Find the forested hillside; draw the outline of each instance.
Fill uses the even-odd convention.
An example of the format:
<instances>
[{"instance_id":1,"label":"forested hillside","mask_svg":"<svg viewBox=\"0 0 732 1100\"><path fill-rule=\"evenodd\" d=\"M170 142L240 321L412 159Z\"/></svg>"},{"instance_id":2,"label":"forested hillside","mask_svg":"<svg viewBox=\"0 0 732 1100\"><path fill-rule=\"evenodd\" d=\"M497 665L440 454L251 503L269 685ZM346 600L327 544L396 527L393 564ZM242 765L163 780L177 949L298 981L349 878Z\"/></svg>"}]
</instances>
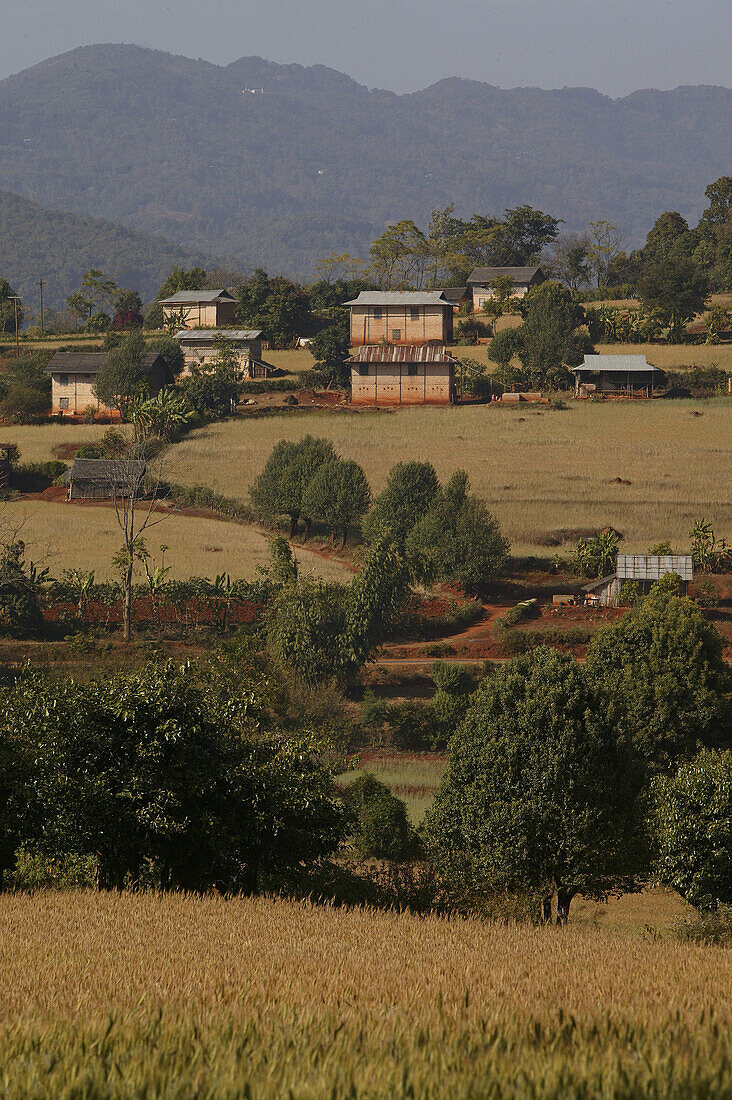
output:
<instances>
[{"instance_id":1,"label":"forested hillside","mask_svg":"<svg viewBox=\"0 0 732 1100\"><path fill-rule=\"evenodd\" d=\"M0 256L2 260L2 274L22 297L27 308L33 309L38 299L37 280L43 276L45 283L45 302L52 307L61 307L68 295L77 290L84 273L91 268L101 268L121 286L138 290L145 300L152 298L174 265L190 266L202 262L201 257L184 248L157 237L133 231L120 225L94 218L48 210L15 194L0 191Z\"/></svg>"},{"instance_id":2,"label":"forested hillside","mask_svg":"<svg viewBox=\"0 0 732 1100\"><path fill-rule=\"evenodd\" d=\"M390 220L409 217L424 225L432 208L454 202L459 215L501 213L505 207L528 203L565 220L567 229L583 229L591 219L606 218L622 229L627 246L639 245L661 210L672 209L694 222L701 211L706 183L727 172L732 158L732 90L715 87L683 87L670 92L642 91L615 101L589 89L502 89L454 77L407 96L369 89L326 67L283 66L248 57L224 67L133 46L87 46L47 61L0 82L0 185L46 205L120 222L136 230L157 233L193 249L227 255L291 275L308 276L318 258L334 250L360 255Z\"/></svg>"}]
</instances>

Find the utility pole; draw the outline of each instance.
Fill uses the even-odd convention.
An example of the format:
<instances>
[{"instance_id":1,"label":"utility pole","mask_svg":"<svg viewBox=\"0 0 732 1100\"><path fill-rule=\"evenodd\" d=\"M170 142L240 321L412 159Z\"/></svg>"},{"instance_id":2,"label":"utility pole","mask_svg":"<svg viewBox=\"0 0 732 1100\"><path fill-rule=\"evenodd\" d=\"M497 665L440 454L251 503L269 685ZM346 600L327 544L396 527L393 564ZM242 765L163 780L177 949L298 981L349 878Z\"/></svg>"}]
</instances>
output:
<instances>
[{"instance_id":1,"label":"utility pole","mask_svg":"<svg viewBox=\"0 0 732 1100\"><path fill-rule=\"evenodd\" d=\"M41 334L44 335L44 312L43 295L44 281L42 277L41 277L37 284L40 289L40 322Z\"/></svg>"},{"instance_id":2,"label":"utility pole","mask_svg":"<svg viewBox=\"0 0 732 1100\"><path fill-rule=\"evenodd\" d=\"M19 341L18 318L18 303L21 299L17 296L9 296L9 300L13 300L14 304L15 337L16 347L16 358L19 358Z\"/></svg>"}]
</instances>

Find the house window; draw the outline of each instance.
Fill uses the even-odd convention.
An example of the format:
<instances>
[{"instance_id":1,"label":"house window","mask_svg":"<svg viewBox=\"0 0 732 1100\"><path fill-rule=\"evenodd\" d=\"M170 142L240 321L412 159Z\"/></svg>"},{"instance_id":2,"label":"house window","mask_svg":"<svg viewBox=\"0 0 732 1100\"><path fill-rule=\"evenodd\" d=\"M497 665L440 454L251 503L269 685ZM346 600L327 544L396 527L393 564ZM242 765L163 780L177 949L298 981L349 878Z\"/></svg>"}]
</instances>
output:
<instances>
[{"instance_id":1,"label":"house window","mask_svg":"<svg viewBox=\"0 0 732 1100\"><path fill-rule=\"evenodd\" d=\"M418 364L414 363L408 363L408 376L413 377L417 376L418 372Z\"/></svg>"},{"instance_id":2,"label":"house window","mask_svg":"<svg viewBox=\"0 0 732 1100\"><path fill-rule=\"evenodd\" d=\"M420 311L418 307L410 307L410 318L413 322L419 320L420 315Z\"/></svg>"},{"instance_id":3,"label":"house window","mask_svg":"<svg viewBox=\"0 0 732 1100\"><path fill-rule=\"evenodd\" d=\"M401 339L401 329L394 328L396 329L392 329L392 340L396 341Z\"/></svg>"},{"instance_id":4,"label":"house window","mask_svg":"<svg viewBox=\"0 0 732 1100\"><path fill-rule=\"evenodd\" d=\"M368 364L358 364L358 372L359 376L368 376L369 371Z\"/></svg>"},{"instance_id":5,"label":"house window","mask_svg":"<svg viewBox=\"0 0 732 1100\"><path fill-rule=\"evenodd\" d=\"M373 312L373 318L376 320L381 320L383 315L382 307L374 307Z\"/></svg>"},{"instance_id":6,"label":"house window","mask_svg":"<svg viewBox=\"0 0 732 1100\"><path fill-rule=\"evenodd\" d=\"M59 384L64 386L69 384L69 378L68 374L61 374L59 377Z\"/></svg>"},{"instance_id":7,"label":"house window","mask_svg":"<svg viewBox=\"0 0 732 1100\"><path fill-rule=\"evenodd\" d=\"M63 397L59 399L59 407L62 409L69 409L69 397Z\"/></svg>"}]
</instances>

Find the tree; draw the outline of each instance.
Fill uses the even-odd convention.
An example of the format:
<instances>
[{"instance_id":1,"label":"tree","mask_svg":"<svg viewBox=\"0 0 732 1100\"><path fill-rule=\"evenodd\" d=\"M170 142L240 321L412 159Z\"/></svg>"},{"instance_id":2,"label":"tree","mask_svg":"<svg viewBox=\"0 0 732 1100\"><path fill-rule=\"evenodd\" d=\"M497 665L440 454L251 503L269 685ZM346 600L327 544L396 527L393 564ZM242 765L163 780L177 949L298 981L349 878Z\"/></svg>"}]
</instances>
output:
<instances>
[{"instance_id":1,"label":"tree","mask_svg":"<svg viewBox=\"0 0 732 1100\"><path fill-rule=\"evenodd\" d=\"M488 346L487 355L489 359L504 368L508 367L514 357L520 356L523 345L523 337L520 329L515 327L503 329L495 335Z\"/></svg>"},{"instance_id":2,"label":"tree","mask_svg":"<svg viewBox=\"0 0 732 1100\"><path fill-rule=\"evenodd\" d=\"M89 322L94 312L102 313L105 305L111 306L119 293L119 289L115 280L107 276L100 269L90 269L83 277L79 290L67 298L67 305L70 311L80 319L85 319Z\"/></svg>"},{"instance_id":3,"label":"tree","mask_svg":"<svg viewBox=\"0 0 732 1100\"><path fill-rule=\"evenodd\" d=\"M166 334L162 334L148 338L146 345L148 352L159 354L173 377L177 379L184 369L185 363L183 352L180 343L172 337Z\"/></svg>"},{"instance_id":4,"label":"tree","mask_svg":"<svg viewBox=\"0 0 732 1100\"><path fill-rule=\"evenodd\" d=\"M574 291L589 285L591 276L590 257L590 238L588 234L571 233L564 235L553 243L549 257L542 261L543 268L550 277L559 281Z\"/></svg>"},{"instance_id":5,"label":"tree","mask_svg":"<svg viewBox=\"0 0 732 1100\"><path fill-rule=\"evenodd\" d=\"M693 317L704 309L708 290L708 283L705 276L697 269L691 260L683 258L670 258L663 260L652 261L645 266L637 285L637 293L642 306L647 312L655 312L669 329L669 342L677 343L682 340L686 326Z\"/></svg>"},{"instance_id":6,"label":"tree","mask_svg":"<svg viewBox=\"0 0 732 1100\"><path fill-rule=\"evenodd\" d=\"M48 414L50 409L51 389L51 380L46 370L49 357L47 353L39 352L24 352L21 356L6 359L3 372L0 376L0 411L5 419L18 423L30 423Z\"/></svg>"},{"instance_id":7,"label":"tree","mask_svg":"<svg viewBox=\"0 0 732 1100\"><path fill-rule=\"evenodd\" d=\"M552 893L556 893L558 922L567 920L572 899L577 892L600 898L631 877L628 839L634 823L624 810L623 762L609 725L596 705L592 686L575 658L541 647L529 655L512 660L478 687L464 721L448 745L448 770L425 821L426 838L440 871L470 891L529 892L540 900L543 919L550 919Z\"/></svg>"},{"instance_id":8,"label":"tree","mask_svg":"<svg viewBox=\"0 0 732 1100\"><path fill-rule=\"evenodd\" d=\"M168 298L181 291L190 291L203 289L206 279L206 273L203 268L195 266L190 269L174 266L169 276L161 286L155 299L159 301Z\"/></svg>"},{"instance_id":9,"label":"tree","mask_svg":"<svg viewBox=\"0 0 732 1100\"><path fill-rule=\"evenodd\" d=\"M308 298L301 286L281 276L271 278L259 268L243 283L236 288L238 304L238 315L241 323L264 330L271 344L285 348L308 327L310 319L310 310Z\"/></svg>"},{"instance_id":10,"label":"tree","mask_svg":"<svg viewBox=\"0 0 732 1100\"><path fill-rule=\"evenodd\" d=\"M366 774L354 780L344 788L342 797L352 816L354 828L354 841L356 849L363 858L390 859L407 859L414 841L407 817L405 804L372 774Z\"/></svg>"},{"instance_id":11,"label":"tree","mask_svg":"<svg viewBox=\"0 0 732 1100\"><path fill-rule=\"evenodd\" d=\"M427 511L437 495L439 483L432 463L413 461L395 465L390 471L385 488L377 497L362 526L365 540L371 544L385 538L401 545L413 527Z\"/></svg>"},{"instance_id":12,"label":"tree","mask_svg":"<svg viewBox=\"0 0 732 1100\"><path fill-rule=\"evenodd\" d=\"M369 249L370 263L370 272L380 289L419 288L423 286L430 259L429 243L421 231L412 220L404 219L387 228L382 235L373 242Z\"/></svg>"},{"instance_id":13,"label":"tree","mask_svg":"<svg viewBox=\"0 0 732 1100\"><path fill-rule=\"evenodd\" d=\"M346 361L350 353L350 336L347 322L342 325L332 325L322 330L311 339L308 345L308 349L316 361L315 368L319 376L329 386L350 387L351 373Z\"/></svg>"},{"instance_id":14,"label":"tree","mask_svg":"<svg viewBox=\"0 0 732 1100\"><path fill-rule=\"evenodd\" d=\"M585 354L592 351L592 344L582 328L585 322L584 310L571 292L555 281L547 281L530 290L519 304L522 317L520 359L530 384L538 388L567 389L572 383L567 368L579 365Z\"/></svg>"},{"instance_id":15,"label":"tree","mask_svg":"<svg viewBox=\"0 0 732 1100\"><path fill-rule=\"evenodd\" d=\"M307 436L297 442L282 440L276 444L262 471L255 480L250 490L250 495L255 512L262 520L272 520L283 515L290 516L290 538L295 537L300 517L305 518L306 538L309 533L310 519L303 511L303 500L308 486L318 469L325 463L337 458L331 441Z\"/></svg>"},{"instance_id":16,"label":"tree","mask_svg":"<svg viewBox=\"0 0 732 1100\"><path fill-rule=\"evenodd\" d=\"M344 813L333 796L332 779L305 742L271 738L256 727L265 714L258 697L223 697L199 679L191 666L176 667L171 663L82 685L69 680L49 686L38 678L25 680L0 704L0 731L16 729L34 752L36 763L28 798L24 844L51 855L70 852L97 856L99 887L113 889L135 881L147 864L163 888L256 890L260 866L282 870L304 860L331 853L344 833Z\"/></svg>"},{"instance_id":17,"label":"tree","mask_svg":"<svg viewBox=\"0 0 732 1100\"><path fill-rule=\"evenodd\" d=\"M491 320L492 332L495 336L495 326L498 318L507 313L512 312L515 306L514 292L515 288L514 279L509 275L497 277L489 283L492 293L484 302L483 311Z\"/></svg>"},{"instance_id":18,"label":"tree","mask_svg":"<svg viewBox=\"0 0 732 1100\"><path fill-rule=\"evenodd\" d=\"M511 251L511 257L503 262L507 264L520 266L538 261L541 251L558 236L560 220L533 208L528 203L514 208L505 210L504 223L507 244Z\"/></svg>"},{"instance_id":19,"label":"tree","mask_svg":"<svg viewBox=\"0 0 732 1100\"><path fill-rule=\"evenodd\" d=\"M644 264L657 262L670 259L689 258L695 242L685 219L677 212L665 212L655 222L647 236L645 245L642 251L642 260Z\"/></svg>"},{"instance_id":20,"label":"tree","mask_svg":"<svg viewBox=\"0 0 732 1100\"><path fill-rule=\"evenodd\" d=\"M28 637L39 633L43 626L43 616L39 601L39 589L47 574L47 570L40 573L32 562L25 563L25 544L14 534L9 540L0 543L0 633L16 637Z\"/></svg>"},{"instance_id":21,"label":"tree","mask_svg":"<svg viewBox=\"0 0 732 1100\"><path fill-rule=\"evenodd\" d=\"M320 466L305 489L302 501L302 512L310 518L324 523L331 531L331 544L335 538L340 527L342 534L342 546L346 546L349 527L358 522L368 509L371 495L369 485L363 470L355 461L333 458Z\"/></svg>"},{"instance_id":22,"label":"tree","mask_svg":"<svg viewBox=\"0 0 732 1100\"><path fill-rule=\"evenodd\" d=\"M375 653L386 633L397 619L409 595L411 574L403 554L392 543L380 542L369 550L362 570L349 587L294 576L285 580L268 610L268 645L277 662L294 669L310 686L330 680L348 683Z\"/></svg>"},{"instance_id":23,"label":"tree","mask_svg":"<svg viewBox=\"0 0 732 1100\"><path fill-rule=\"evenodd\" d=\"M622 235L616 226L604 219L590 223L589 229L590 235L590 243L588 251L588 261L595 274L598 287L608 285L609 277L614 262L621 252L622 240Z\"/></svg>"},{"instance_id":24,"label":"tree","mask_svg":"<svg viewBox=\"0 0 732 1100\"><path fill-rule=\"evenodd\" d=\"M682 764L673 776L660 778L655 787L655 825L658 848L657 871L661 881L677 890L689 903L702 910L713 911L720 905L732 906L732 751L702 750L695 758Z\"/></svg>"},{"instance_id":25,"label":"tree","mask_svg":"<svg viewBox=\"0 0 732 1100\"><path fill-rule=\"evenodd\" d=\"M110 408L117 408L122 418L126 418L133 403L149 393L149 377L145 361L147 351L144 339L139 331L132 331L124 336L118 344L109 351L107 360L97 373L94 389L95 394L100 402Z\"/></svg>"},{"instance_id":26,"label":"tree","mask_svg":"<svg viewBox=\"0 0 732 1100\"><path fill-rule=\"evenodd\" d=\"M23 325L24 313L19 302L13 301L17 293L5 278L0 277L0 333L14 333L16 325L16 309L18 329Z\"/></svg>"},{"instance_id":27,"label":"tree","mask_svg":"<svg viewBox=\"0 0 732 1100\"><path fill-rule=\"evenodd\" d=\"M469 480L466 472L458 470L454 473L446 486L439 491L430 507L409 533L405 544L408 558L415 572L428 580L436 579L457 583L470 590L482 590L488 581L500 575L507 565L509 545L502 535L496 518L488 512L483 502L469 493Z\"/></svg>"},{"instance_id":28,"label":"tree","mask_svg":"<svg viewBox=\"0 0 732 1100\"><path fill-rule=\"evenodd\" d=\"M118 295L115 301L114 306L112 328L121 329L139 327L143 326L142 303L140 296L136 291L128 290L122 290Z\"/></svg>"},{"instance_id":29,"label":"tree","mask_svg":"<svg viewBox=\"0 0 732 1100\"><path fill-rule=\"evenodd\" d=\"M729 737L730 709L730 673L722 657L721 638L691 600L655 593L624 615L619 624L598 631L588 647L586 666L604 700L608 717L634 762L637 788L646 783L648 778L694 755L700 746L715 747Z\"/></svg>"}]
</instances>

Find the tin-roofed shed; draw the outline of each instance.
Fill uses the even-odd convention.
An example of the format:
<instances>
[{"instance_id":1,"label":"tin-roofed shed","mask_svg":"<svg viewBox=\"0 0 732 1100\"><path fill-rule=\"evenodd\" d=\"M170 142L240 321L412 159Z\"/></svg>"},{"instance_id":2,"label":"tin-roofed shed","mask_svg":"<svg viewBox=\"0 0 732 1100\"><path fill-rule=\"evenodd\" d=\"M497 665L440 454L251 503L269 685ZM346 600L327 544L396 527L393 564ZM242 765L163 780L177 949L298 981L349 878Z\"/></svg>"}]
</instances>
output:
<instances>
[{"instance_id":1,"label":"tin-roofed shed","mask_svg":"<svg viewBox=\"0 0 732 1100\"><path fill-rule=\"evenodd\" d=\"M595 395L637 397L651 397L654 392L665 385L666 377L663 371L648 362L644 355L597 355L593 354L584 356L584 362L572 370L575 377L575 396L580 398Z\"/></svg>"}]
</instances>

